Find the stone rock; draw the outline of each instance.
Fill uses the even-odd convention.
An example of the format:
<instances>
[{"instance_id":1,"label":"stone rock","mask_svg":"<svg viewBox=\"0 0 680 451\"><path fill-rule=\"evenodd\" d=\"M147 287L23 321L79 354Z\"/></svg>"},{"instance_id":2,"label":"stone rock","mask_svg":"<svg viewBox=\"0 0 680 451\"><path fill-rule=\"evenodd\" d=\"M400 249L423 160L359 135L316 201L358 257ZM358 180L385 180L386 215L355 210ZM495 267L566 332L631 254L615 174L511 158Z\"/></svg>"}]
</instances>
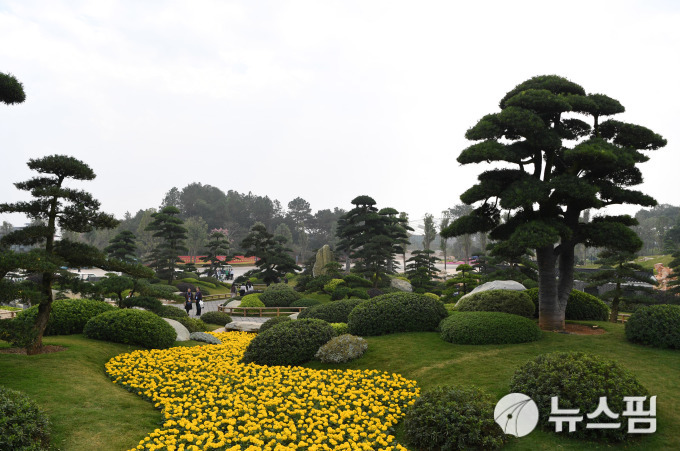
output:
<instances>
[{"instance_id":1,"label":"stone rock","mask_svg":"<svg viewBox=\"0 0 680 451\"><path fill-rule=\"evenodd\" d=\"M228 323L225 327L225 331L236 331L251 332L255 332L259 331L260 327L262 324L261 322L239 321L233 321L232 323Z\"/></svg>"},{"instance_id":2,"label":"stone rock","mask_svg":"<svg viewBox=\"0 0 680 451\"><path fill-rule=\"evenodd\" d=\"M401 291L408 292L412 292L413 290L411 283L407 281L401 280L403 279L392 278L390 283L391 287L395 288Z\"/></svg>"},{"instance_id":3,"label":"stone rock","mask_svg":"<svg viewBox=\"0 0 680 451\"><path fill-rule=\"evenodd\" d=\"M203 332L192 332L190 335L190 339L192 340L205 342L211 344L221 344L221 340L220 340L216 337L210 334Z\"/></svg>"},{"instance_id":4,"label":"stone rock","mask_svg":"<svg viewBox=\"0 0 680 451\"><path fill-rule=\"evenodd\" d=\"M333 256L331 251L329 245L325 245L317 251L315 262L312 271L313 276L315 277L326 274L327 268L326 270L325 265L333 261Z\"/></svg>"},{"instance_id":5,"label":"stone rock","mask_svg":"<svg viewBox=\"0 0 680 451\"><path fill-rule=\"evenodd\" d=\"M503 289L504 290L509 290L522 291L527 289L521 283L511 280L496 280L494 281L488 282L478 286L470 292L460 298L458 302L463 299L475 293L484 291L497 290Z\"/></svg>"},{"instance_id":6,"label":"stone rock","mask_svg":"<svg viewBox=\"0 0 680 451\"><path fill-rule=\"evenodd\" d=\"M166 318L162 318L167 322L176 330L177 336L176 341L190 341L190 334L187 328L183 325L177 321L172 319Z\"/></svg>"}]
</instances>

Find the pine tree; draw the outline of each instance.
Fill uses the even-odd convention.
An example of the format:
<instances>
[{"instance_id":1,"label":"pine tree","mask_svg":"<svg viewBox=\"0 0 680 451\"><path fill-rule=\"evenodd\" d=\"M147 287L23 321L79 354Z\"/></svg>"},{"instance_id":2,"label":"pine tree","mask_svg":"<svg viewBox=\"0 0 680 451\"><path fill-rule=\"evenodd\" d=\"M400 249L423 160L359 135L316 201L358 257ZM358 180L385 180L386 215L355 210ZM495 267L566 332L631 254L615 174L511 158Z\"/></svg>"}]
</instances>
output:
<instances>
[{"instance_id":1,"label":"pine tree","mask_svg":"<svg viewBox=\"0 0 680 451\"><path fill-rule=\"evenodd\" d=\"M225 264L229 259L229 254L230 246L226 235L220 231L214 230L209 236L209 240L207 244L207 255L201 259L210 263L209 276L214 277L217 273L219 267ZM218 256L225 256L225 260L220 260Z\"/></svg>"},{"instance_id":2,"label":"pine tree","mask_svg":"<svg viewBox=\"0 0 680 451\"><path fill-rule=\"evenodd\" d=\"M285 246L286 239L282 236L275 236L267 231L266 227L261 223L256 223L241 243L242 248L248 249L246 256L254 256L258 258L256 265L258 269L253 273L262 278L267 285L271 284L284 277L289 272L300 271L301 269L290 255L293 251Z\"/></svg>"},{"instance_id":3,"label":"pine tree","mask_svg":"<svg viewBox=\"0 0 680 451\"><path fill-rule=\"evenodd\" d=\"M110 242L109 246L105 247L104 250L111 258L115 258L122 261L130 263L136 261L136 256L137 248L135 240L135 235L130 231L125 230L117 234Z\"/></svg>"},{"instance_id":4,"label":"pine tree","mask_svg":"<svg viewBox=\"0 0 680 451\"><path fill-rule=\"evenodd\" d=\"M439 272L435 265L440 259L434 256L434 250L416 250L412 252L412 257L407 260L406 271L406 275L415 289L427 289L432 286L434 280L441 279L438 275Z\"/></svg>"},{"instance_id":5,"label":"pine tree","mask_svg":"<svg viewBox=\"0 0 680 451\"><path fill-rule=\"evenodd\" d=\"M157 270L159 277L167 278L170 284L174 280L176 264L181 261L179 258L180 252L188 252L184 243L187 237L187 229L183 226L183 222L179 217L180 211L176 207L170 206L166 206L162 210L151 215L153 219L144 230L153 231L153 236L160 239L161 241L152 252L150 260L152 264Z\"/></svg>"}]
</instances>

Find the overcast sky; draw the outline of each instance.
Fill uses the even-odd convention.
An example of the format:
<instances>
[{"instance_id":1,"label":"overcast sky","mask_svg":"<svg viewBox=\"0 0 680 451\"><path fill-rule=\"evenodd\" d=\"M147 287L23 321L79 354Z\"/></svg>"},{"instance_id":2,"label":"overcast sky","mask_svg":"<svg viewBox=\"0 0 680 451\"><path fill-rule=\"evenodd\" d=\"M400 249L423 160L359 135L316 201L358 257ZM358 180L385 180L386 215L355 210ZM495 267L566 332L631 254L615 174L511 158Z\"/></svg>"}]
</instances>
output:
<instances>
[{"instance_id":1,"label":"overcast sky","mask_svg":"<svg viewBox=\"0 0 680 451\"><path fill-rule=\"evenodd\" d=\"M35 175L25 166L28 159L57 153L74 156L92 167L98 178L81 186L101 201L102 209L121 218L124 213L158 206L167 190L196 182L277 199L285 206L298 195L309 201L313 210L337 207L348 209L354 196L370 194L382 208L389 206L408 213L413 221L453 206L486 165L459 166L455 158L468 144L463 134L484 115L498 111L498 101L516 85L535 75L558 74L582 85L588 93L603 93L617 99L627 108L617 119L646 126L668 139L669 144L641 166L646 182L638 188L663 203L679 204L677 185L680 157L680 2L668 1L376 1L114 1L0 0L0 72L13 74L25 85L26 103L9 106L0 103L1 203L29 199L12 185ZM4 214L0 218L22 226L22 216Z\"/></svg>"}]
</instances>

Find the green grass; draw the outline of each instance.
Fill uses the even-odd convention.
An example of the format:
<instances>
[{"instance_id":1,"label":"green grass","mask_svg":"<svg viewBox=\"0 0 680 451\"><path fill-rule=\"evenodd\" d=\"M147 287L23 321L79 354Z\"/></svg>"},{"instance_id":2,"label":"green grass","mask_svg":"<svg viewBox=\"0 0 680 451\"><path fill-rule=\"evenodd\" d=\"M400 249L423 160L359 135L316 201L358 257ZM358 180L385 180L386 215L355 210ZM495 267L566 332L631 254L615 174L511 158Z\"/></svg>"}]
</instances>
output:
<instances>
[{"instance_id":1,"label":"green grass","mask_svg":"<svg viewBox=\"0 0 680 451\"><path fill-rule=\"evenodd\" d=\"M645 269L654 270L654 266L658 263L662 263L666 268L673 259L673 257L669 254L665 255L658 255L638 257L635 262L640 265Z\"/></svg>"},{"instance_id":2,"label":"green grass","mask_svg":"<svg viewBox=\"0 0 680 451\"><path fill-rule=\"evenodd\" d=\"M566 335L546 332L540 341L526 344L473 346L455 345L442 341L437 333L408 333L366 338L370 346L363 358L344 364L333 365L310 361L306 366L313 368L377 369L397 373L417 381L422 390L441 384L475 385L489 391L497 400L509 392L509 381L516 368L539 354L556 351L581 351L598 354L615 360L634 374L657 398L657 432L627 446L630 450L657 449L680 449L680 393L677 387L680 373L680 352L643 347L626 342L622 325L591 321L608 331L605 335L593 336ZM33 356L0 354L0 380L3 385L25 392L47 411L54 425L53 449L113 451L132 448L145 436L159 426L160 414L151 404L111 383L103 371L104 362L116 355L136 348L128 346L85 339L82 335L47 337L44 342L69 347L63 352ZM516 450L570 450L620 448L624 446L570 440L545 431L537 430L528 436L511 440L505 449ZM191 341L177 344L188 347L200 343Z\"/></svg>"}]
</instances>

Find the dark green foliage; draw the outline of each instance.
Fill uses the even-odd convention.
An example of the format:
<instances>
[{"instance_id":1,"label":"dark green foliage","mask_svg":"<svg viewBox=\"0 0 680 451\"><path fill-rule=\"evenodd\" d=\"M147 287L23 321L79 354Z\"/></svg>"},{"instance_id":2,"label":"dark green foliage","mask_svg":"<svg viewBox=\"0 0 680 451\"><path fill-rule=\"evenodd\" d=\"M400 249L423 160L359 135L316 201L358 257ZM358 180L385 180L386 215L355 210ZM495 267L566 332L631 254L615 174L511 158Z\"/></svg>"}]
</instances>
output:
<instances>
[{"instance_id":1,"label":"dark green foliage","mask_svg":"<svg viewBox=\"0 0 680 451\"><path fill-rule=\"evenodd\" d=\"M295 264L295 260L290 255L291 250L285 246L286 239L281 236L275 236L268 232L265 225L258 222L252 226L249 233L240 244L242 248L247 249L246 256L254 256L259 258L256 263L257 269L254 274L261 278L267 284L272 283L284 278L288 272L300 271L302 269Z\"/></svg>"},{"instance_id":2,"label":"dark green foliage","mask_svg":"<svg viewBox=\"0 0 680 451\"><path fill-rule=\"evenodd\" d=\"M221 231L215 230L209 236L210 240L207 245L207 255L201 259L210 263L209 271L209 275L212 276L216 274L219 267L225 265L225 260L218 259L218 256L227 256L226 260L229 260L229 254L230 246L226 235ZM220 282L215 279L217 284Z\"/></svg>"},{"instance_id":3,"label":"dark green foliage","mask_svg":"<svg viewBox=\"0 0 680 451\"><path fill-rule=\"evenodd\" d=\"M35 451L48 450L50 441L50 425L47 415L38 407L36 403L23 393L0 386L0 449L11 451Z\"/></svg>"},{"instance_id":4,"label":"dark green foliage","mask_svg":"<svg viewBox=\"0 0 680 451\"><path fill-rule=\"evenodd\" d=\"M22 83L16 79L13 75L0 72L0 102L10 105L17 103L23 103L26 98Z\"/></svg>"},{"instance_id":5,"label":"dark green foliage","mask_svg":"<svg viewBox=\"0 0 680 451\"><path fill-rule=\"evenodd\" d=\"M260 296L260 299L266 307L288 307L294 302L301 298L300 294L287 284L273 284L266 289Z\"/></svg>"},{"instance_id":6,"label":"dark green foliage","mask_svg":"<svg viewBox=\"0 0 680 451\"><path fill-rule=\"evenodd\" d=\"M310 278L304 286L304 291L309 292L323 292L324 286L332 280L332 277L328 275L321 275L316 277Z\"/></svg>"},{"instance_id":7,"label":"dark green foliage","mask_svg":"<svg viewBox=\"0 0 680 451\"><path fill-rule=\"evenodd\" d=\"M535 288L530 288L524 291L524 292L531 300L535 307L535 310L534 317L538 318L539 296L539 291L538 287L533 287Z\"/></svg>"},{"instance_id":8,"label":"dark green foliage","mask_svg":"<svg viewBox=\"0 0 680 451\"><path fill-rule=\"evenodd\" d=\"M164 305L157 309L154 313L163 318L175 319L188 317L187 313L184 309L180 308L170 305Z\"/></svg>"},{"instance_id":9,"label":"dark green foliage","mask_svg":"<svg viewBox=\"0 0 680 451\"><path fill-rule=\"evenodd\" d=\"M201 314L201 320L205 323L209 324L213 324L223 326L227 324L232 322L231 316L224 312L213 311L209 312Z\"/></svg>"},{"instance_id":10,"label":"dark green foliage","mask_svg":"<svg viewBox=\"0 0 680 451\"><path fill-rule=\"evenodd\" d=\"M288 316L277 316L279 317L275 317L268 320L260 326L259 333L261 333L265 331L278 324L293 320Z\"/></svg>"},{"instance_id":11,"label":"dark green foliage","mask_svg":"<svg viewBox=\"0 0 680 451\"><path fill-rule=\"evenodd\" d=\"M521 316L499 312L474 312L455 312L450 316L442 321L440 325L442 340L456 344L470 344L474 345L491 344L511 344L535 341L541 338L541 330L533 320Z\"/></svg>"},{"instance_id":12,"label":"dark green foliage","mask_svg":"<svg viewBox=\"0 0 680 451\"><path fill-rule=\"evenodd\" d=\"M154 248L149 259L151 266L155 268L159 275L171 283L175 276L175 269L180 261L179 257L180 253L187 252L187 248L184 243L187 238L187 230L184 225L184 221L179 217L180 210L172 206L166 206L159 211L151 215L153 219L144 230L153 232L153 236L160 239L160 243Z\"/></svg>"},{"instance_id":13,"label":"dark green foliage","mask_svg":"<svg viewBox=\"0 0 680 451\"><path fill-rule=\"evenodd\" d=\"M320 301L319 301L315 299L307 298L303 298L293 302L290 306L293 307L309 307L314 306L320 304Z\"/></svg>"},{"instance_id":14,"label":"dark green foliage","mask_svg":"<svg viewBox=\"0 0 680 451\"><path fill-rule=\"evenodd\" d=\"M299 314L297 318L314 318L321 319L330 323L347 323L351 311L358 305L365 301L358 299L346 299L338 301L314 306L306 309Z\"/></svg>"},{"instance_id":15,"label":"dark green foliage","mask_svg":"<svg viewBox=\"0 0 680 451\"><path fill-rule=\"evenodd\" d=\"M368 280L355 274L349 274L342 277L348 287L353 288L368 288L372 287L372 283Z\"/></svg>"},{"instance_id":16,"label":"dark green foliage","mask_svg":"<svg viewBox=\"0 0 680 451\"><path fill-rule=\"evenodd\" d=\"M31 322L25 321L15 318L11 319L4 319L0 320L0 340L7 341L14 347L20 347L25 348L34 342L37 336L37 332Z\"/></svg>"},{"instance_id":17,"label":"dark green foliage","mask_svg":"<svg viewBox=\"0 0 680 451\"><path fill-rule=\"evenodd\" d=\"M489 290L487 291L477 292L459 300L456 306L456 310L467 312L481 311L492 312L503 312L523 316L529 318L534 317L535 307L530 297L522 291L510 290Z\"/></svg>"},{"instance_id":18,"label":"dark green foliage","mask_svg":"<svg viewBox=\"0 0 680 451\"><path fill-rule=\"evenodd\" d=\"M351 289L345 286L338 286L331 294L331 300L336 301L336 300L340 300L349 296L351 291Z\"/></svg>"},{"instance_id":19,"label":"dark green foliage","mask_svg":"<svg viewBox=\"0 0 680 451\"><path fill-rule=\"evenodd\" d=\"M179 322L186 327L189 332L205 332L209 329L203 320L196 318L192 318L188 316L180 316L175 318L171 318Z\"/></svg>"},{"instance_id":20,"label":"dark green foliage","mask_svg":"<svg viewBox=\"0 0 680 451\"><path fill-rule=\"evenodd\" d=\"M587 354L580 352L556 352L540 355L515 371L510 384L510 392L525 394L535 401L539 409L539 424L548 430L555 431L554 424L549 422L551 407L551 397L555 396L559 397L559 408L564 409L579 409L583 413L594 412L598 406L600 397L606 396L608 406L612 412L619 413L625 411L624 396L648 396L648 392L629 371L625 370L615 362L596 355ZM631 439L635 435L627 434L625 427L614 429L585 429L587 421L576 423L576 431L568 432L566 427L561 434L565 436L598 440L606 443Z\"/></svg>"},{"instance_id":21,"label":"dark green foliage","mask_svg":"<svg viewBox=\"0 0 680 451\"><path fill-rule=\"evenodd\" d=\"M146 309L155 313L159 312L163 306L162 302L156 298L144 296L138 296L134 297L130 297L123 299L120 303L120 307L123 308L140 307Z\"/></svg>"},{"instance_id":22,"label":"dark green foliage","mask_svg":"<svg viewBox=\"0 0 680 451\"><path fill-rule=\"evenodd\" d=\"M426 291L433 283L437 279L442 279L438 275L438 270L435 263L441 260L435 256L433 250L427 249L425 250L416 250L412 252L412 257L406 260L406 275L414 288Z\"/></svg>"},{"instance_id":23,"label":"dark green foliage","mask_svg":"<svg viewBox=\"0 0 680 451\"><path fill-rule=\"evenodd\" d=\"M135 235L130 231L124 230L111 239L108 246L104 248L104 251L112 258L127 262L133 262L136 260L135 256L137 248L135 241Z\"/></svg>"},{"instance_id":24,"label":"dark green foliage","mask_svg":"<svg viewBox=\"0 0 680 451\"><path fill-rule=\"evenodd\" d=\"M260 333L249 343L242 360L245 363L254 363L262 365L297 365L313 359L316 353L320 347L334 337L335 333L332 327L327 322L317 319L300 319L293 321L286 321Z\"/></svg>"},{"instance_id":25,"label":"dark green foliage","mask_svg":"<svg viewBox=\"0 0 680 451\"><path fill-rule=\"evenodd\" d=\"M370 298L370 297L366 289L362 288L352 288L349 293L349 297L354 297L365 300Z\"/></svg>"},{"instance_id":26,"label":"dark green foliage","mask_svg":"<svg viewBox=\"0 0 680 451\"><path fill-rule=\"evenodd\" d=\"M385 294L384 293L382 290L375 288L370 288L367 291L367 293L371 299L372 298Z\"/></svg>"},{"instance_id":27,"label":"dark green foliage","mask_svg":"<svg viewBox=\"0 0 680 451\"><path fill-rule=\"evenodd\" d=\"M134 279L126 276L120 276L113 274L108 274L107 276L96 284L97 289L102 293L107 294L115 293L120 303L123 298L123 291L134 289Z\"/></svg>"},{"instance_id":28,"label":"dark green foliage","mask_svg":"<svg viewBox=\"0 0 680 451\"><path fill-rule=\"evenodd\" d=\"M626 338L632 342L661 348L680 349L680 305L656 305L638 308L631 316L625 324L625 328Z\"/></svg>"},{"instance_id":29,"label":"dark green foliage","mask_svg":"<svg viewBox=\"0 0 680 451\"><path fill-rule=\"evenodd\" d=\"M152 349L165 349L175 345L176 333L173 327L162 318L151 312L135 309L117 309L99 315L89 320L85 326L83 333L88 338L99 340L136 345Z\"/></svg>"},{"instance_id":30,"label":"dark green foliage","mask_svg":"<svg viewBox=\"0 0 680 451\"><path fill-rule=\"evenodd\" d=\"M566 309L565 320L586 320L607 321L610 313L608 306L601 300L594 296L584 292L576 290L572 290L570 294Z\"/></svg>"},{"instance_id":31,"label":"dark green foliage","mask_svg":"<svg viewBox=\"0 0 680 451\"><path fill-rule=\"evenodd\" d=\"M442 302L423 295L401 292L382 295L363 302L352 310L347 321L351 334L362 336L380 335L401 332L424 331L434 331L438 326L441 320L447 317L448 313Z\"/></svg>"},{"instance_id":32,"label":"dark green foliage","mask_svg":"<svg viewBox=\"0 0 680 451\"><path fill-rule=\"evenodd\" d=\"M85 299L62 299L53 301L52 308L44 335L66 335L82 333L85 325L91 318L108 311L116 310L116 308L104 302ZM24 310L17 315L18 320L25 321L31 324L35 323L38 312L38 305Z\"/></svg>"},{"instance_id":33,"label":"dark green foliage","mask_svg":"<svg viewBox=\"0 0 680 451\"><path fill-rule=\"evenodd\" d=\"M408 408L404 421L404 429L407 443L415 449L426 450L492 449L501 447L508 438L494 420L495 402L489 394L475 387L449 386L432 388L425 392Z\"/></svg>"},{"instance_id":34,"label":"dark green foliage","mask_svg":"<svg viewBox=\"0 0 680 451\"><path fill-rule=\"evenodd\" d=\"M181 292L186 293L190 288L193 294L195 294L196 290L196 286L194 284L187 282L179 282L175 284L176 289Z\"/></svg>"}]
</instances>

